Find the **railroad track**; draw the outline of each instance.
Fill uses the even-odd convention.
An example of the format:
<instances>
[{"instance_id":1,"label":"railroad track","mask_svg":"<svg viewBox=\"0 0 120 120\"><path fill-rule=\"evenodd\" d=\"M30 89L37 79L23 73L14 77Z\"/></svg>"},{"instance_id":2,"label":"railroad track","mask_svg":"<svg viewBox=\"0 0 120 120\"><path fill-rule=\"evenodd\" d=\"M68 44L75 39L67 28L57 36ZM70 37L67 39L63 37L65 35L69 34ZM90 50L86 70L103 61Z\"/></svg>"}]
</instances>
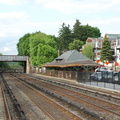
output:
<instances>
[{"instance_id":1,"label":"railroad track","mask_svg":"<svg viewBox=\"0 0 120 120\"><path fill-rule=\"evenodd\" d=\"M70 90L59 86L56 86L46 82L35 80L37 79L27 77L23 75L23 77L21 74L21 78L25 80L25 81L29 81L31 83L37 84L39 86L53 93L63 97L63 98L67 98L70 101L74 103L79 106L80 103L84 104L85 106L83 107L87 108L91 108L95 110L98 110L96 111L95 112L95 113L99 111L100 116L104 116L100 118L105 118L113 120L115 119L115 120L119 118L120 118L120 106L115 104L108 101L102 100L95 97L90 96L79 93L75 91Z\"/></svg>"},{"instance_id":2,"label":"railroad track","mask_svg":"<svg viewBox=\"0 0 120 120\"><path fill-rule=\"evenodd\" d=\"M2 75L0 75L1 84L0 88L1 87L2 94L3 104L0 104L4 106L5 117L0 120L21 120L19 119L23 120L27 120L26 119L24 115L24 113L21 109L20 105L17 101L17 100L12 92L10 88L4 79Z\"/></svg>"},{"instance_id":3,"label":"railroad track","mask_svg":"<svg viewBox=\"0 0 120 120\"><path fill-rule=\"evenodd\" d=\"M12 87L14 87L14 89L11 89L15 92L14 90L19 88L19 90L21 90L35 105L42 110L47 117L48 118L52 120L63 120L61 119L70 120L83 120L85 119L79 116L75 113L67 109L59 104L53 100L52 100L43 94L42 94L38 91L28 85L27 84L20 81L16 78L12 76L11 76L8 74L4 74L4 77L7 83ZM22 107L23 109L25 108L23 107ZM9 77L9 81L8 79ZM30 109L29 107L28 109Z\"/></svg>"},{"instance_id":4,"label":"railroad track","mask_svg":"<svg viewBox=\"0 0 120 120\"><path fill-rule=\"evenodd\" d=\"M8 105L6 98L4 86L2 80L1 75L0 77L0 109L1 107L0 112L0 120L11 120L11 116Z\"/></svg>"},{"instance_id":5,"label":"railroad track","mask_svg":"<svg viewBox=\"0 0 120 120\"><path fill-rule=\"evenodd\" d=\"M93 87L85 85L77 84L73 82L68 81L53 77L43 76L45 77L41 76L32 74L33 75L23 74L25 75L37 78L37 79L41 79L48 82L61 85L61 86L65 86L70 88L71 90L72 88L77 90L78 91L86 94L90 94L95 96L99 96L99 97L107 99L113 101L118 102L116 101L120 102L120 92L116 91L113 90L113 91L105 89L101 89L101 88L98 89L97 87Z\"/></svg>"}]
</instances>

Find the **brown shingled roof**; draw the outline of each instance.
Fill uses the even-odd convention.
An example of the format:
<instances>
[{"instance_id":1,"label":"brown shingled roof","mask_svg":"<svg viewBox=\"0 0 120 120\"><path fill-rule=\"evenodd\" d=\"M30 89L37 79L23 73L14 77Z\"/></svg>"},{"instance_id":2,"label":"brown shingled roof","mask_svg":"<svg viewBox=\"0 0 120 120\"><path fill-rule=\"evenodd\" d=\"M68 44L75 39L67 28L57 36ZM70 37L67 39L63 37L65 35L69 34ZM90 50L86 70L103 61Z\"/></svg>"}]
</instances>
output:
<instances>
[{"instance_id":1,"label":"brown shingled roof","mask_svg":"<svg viewBox=\"0 0 120 120\"><path fill-rule=\"evenodd\" d=\"M92 42L92 38L88 38L86 42Z\"/></svg>"},{"instance_id":2,"label":"brown shingled roof","mask_svg":"<svg viewBox=\"0 0 120 120\"><path fill-rule=\"evenodd\" d=\"M53 61L49 63L45 63L47 64L42 65L42 67L65 67L80 66L99 66L99 64L88 58L79 52L75 50L71 50L73 51L68 51L65 53L64 53Z\"/></svg>"}]
</instances>

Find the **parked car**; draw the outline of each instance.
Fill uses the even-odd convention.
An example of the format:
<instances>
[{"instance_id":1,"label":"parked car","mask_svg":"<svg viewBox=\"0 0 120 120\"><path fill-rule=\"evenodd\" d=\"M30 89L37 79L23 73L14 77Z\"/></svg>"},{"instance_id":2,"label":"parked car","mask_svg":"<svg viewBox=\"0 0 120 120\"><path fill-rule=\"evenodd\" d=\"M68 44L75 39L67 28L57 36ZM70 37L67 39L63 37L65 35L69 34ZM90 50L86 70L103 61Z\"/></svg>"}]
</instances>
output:
<instances>
[{"instance_id":1,"label":"parked car","mask_svg":"<svg viewBox=\"0 0 120 120\"><path fill-rule=\"evenodd\" d=\"M91 76L91 80L99 81L102 80L102 72L94 72Z\"/></svg>"},{"instance_id":2,"label":"parked car","mask_svg":"<svg viewBox=\"0 0 120 120\"><path fill-rule=\"evenodd\" d=\"M118 81L118 74L110 71L109 72L107 71L102 71L98 72L94 72L91 76L91 80L100 81L104 81L109 82Z\"/></svg>"},{"instance_id":3,"label":"parked car","mask_svg":"<svg viewBox=\"0 0 120 120\"><path fill-rule=\"evenodd\" d=\"M120 73L118 72L114 72L113 77L114 81L120 81L119 79L120 77Z\"/></svg>"},{"instance_id":4,"label":"parked car","mask_svg":"<svg viewBox=\"0 0 120 120\"><path fill-rule=\"evenodd\" d=\"M104 71L113 72L113 70L111 69L109 69L105 67L98 67L96 70L95 68L95 72L103 72Z\"/></svg>"}]
</instances>

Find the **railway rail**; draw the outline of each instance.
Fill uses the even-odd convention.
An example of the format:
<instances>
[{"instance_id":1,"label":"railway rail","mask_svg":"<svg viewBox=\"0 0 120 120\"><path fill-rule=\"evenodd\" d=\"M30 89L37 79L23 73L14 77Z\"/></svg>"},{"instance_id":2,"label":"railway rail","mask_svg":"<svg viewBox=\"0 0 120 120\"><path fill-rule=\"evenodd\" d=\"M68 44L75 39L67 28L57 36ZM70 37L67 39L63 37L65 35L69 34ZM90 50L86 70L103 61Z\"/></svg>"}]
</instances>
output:
<instances>
[{"instance_id":1,"label":"railway rail","mask_svg":"<svg viewBox=\"0 0 120 120\"><path fill-rule=\"evenodd\" d=\"M110 91L103 92L99 90L95 89L82 87L81 85L74 84L65 82L65 83L58 80L48 79L43 78L34 76L29 76L25 74L13 73L3 73L3 75L5 82L11 89L11 90L21 105L28 120L31 119L44 119L49 120L47 119L54 120L59 120L63 119L76 120L120 120L120 103L119 105L120 101L119 93L115 92L112 93L112 95L108 92ZM103 97L105 98L100 98Z\"/></svg>"},{"instance_id":2,"label":"railway rail","mask_svg":"<svg viewBox=\"0 0 120 120\"><path fill-rule=\"evenodd\" d=\"M1 82L1 89L3 97L3 102L4 100L3 104L4 103L5 112L6 116L5 114L6 118L4 119L8 120L12 120L12 117L10 113L9 107L6 96L4 86L2 80ZM2 104L1 103L1 105L2 105Z\"/></svg>"},{"instance_id":3,"label":"railway rail","mask_svg":"<svg viewBox=\"0 0 120 120\"><path fill-rule=\"evenodd\" d=\"M3 97L3 103L5 103L0 105L4 105L4 112L6 113L4 113L6 117L4 118L1 119L3 120L12 120L16 119L17 120L17 119L26 120L24 113L21 109L20 105L17 101L17 100L13 94L10 88L4 79L2 75L0 75L1 85L2 97L3 95L2 99ZM10 106L15 109L14 114L15 115L11 114Z\"/></svg>"},{"instance_id":4,"label":"railway rail","mask_svg":"<svg viewBox=\"0 0 120 120\"><path fill-rule=\"evenodd\" d=\"M85 85L79 84L72 82L60 79L61 78L49 77L46 76L42 77L44 76L39 76L39 74L33 74L31 75L27 75L41 80L42 80L52 83L61 85L62 86L69 87L71 89L75 89L80 92L87 94L92 94L96 96L100 96L100 97L113 101L117 102L115 101L118 101L119 103L120 99L120 92L116 91L106 90L108 89L103 89L99 88L99 90L97 86L97 88L92 86L91 88L91 86L87 86Z\"/></svg>"},{"instance_id":5,"label":"railway rail","mask_svg":"<svg viewBox=\"0 0 120 120\"><path fill-rule=\"evenodd\" d=\"M52 120L59 120L63 119L70 120L83 120L85 119L79 116L75 113L67 109L59 104L53 100L52 100L46 96L42 94L38 91L33 88L25 83L24 83L20 81L16 78L12 76L11 76L8 74L3 75L5 76L4 78L8 84L12 87L15 87L16 89L19 88L33 103L42 110L47 117L48 118ZM25 108L23 107L22 107L23 109ZM9 77L9 81L8 79ZM30 109L29 107L28 109ZM29 117L28 119L30 119Z\"/></svg>"},{"instance_id":6,"label":"railway rail","mask_svg":"<svg viewBox=\"0 0 120 120\"><path fill-rule=\"evenodd\" d=\"M4 119L7 120L8 119L9 120L10 116L9 118L9 113L8 106L6 100L4 91L2 85L2 81L0 79L0 109L1 107L0 112L0 120ZM5 115L5 113L6 113L6 114Z\"/></svg>"},{"instance_id":7,"label":"railway rail","mask_svg":"<svg viewBox=\"0 0 120 120\"><path fill-rule=\"evenodd\" d=\"M36 85L42 86L42 88L46 89L46 90L63 97L69 99L67 100L71 101L77 105L75 106L80 106L78 105L82 103L82 106L84 103L84 106L87 110L87 108L93 108L91 109L95 108L94 109L93 111L97 110L97 112L101 115L99 116L104 116L99 118L103 119L104 118L114 120L115 117L115 120L119 119L120 115L120 106L117 104L107 101L96 98L95 97L82 94L75 91L70 90L62 87L62 88L57 85L57 86L49 84L45 82L36 80L37 79L27 77L23 75L23 76L21 75L19 76L23 79L21 80L29 81L31 83L38 84ZM88 110L92 111L90 109Z\"/></svg>"}]
</instances>

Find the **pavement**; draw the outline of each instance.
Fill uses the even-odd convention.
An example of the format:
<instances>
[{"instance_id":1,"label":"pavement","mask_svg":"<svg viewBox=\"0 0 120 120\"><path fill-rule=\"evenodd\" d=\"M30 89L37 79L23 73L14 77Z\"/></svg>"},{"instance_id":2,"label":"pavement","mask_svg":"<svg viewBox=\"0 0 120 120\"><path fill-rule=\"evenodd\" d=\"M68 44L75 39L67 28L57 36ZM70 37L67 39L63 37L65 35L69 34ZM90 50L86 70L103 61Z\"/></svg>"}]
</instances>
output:
<instances>
[{"instance_id":1,"label":"pavement","mask_svg":"<svg viewBox=\"0 0 120 120\"><path fill-rule=\"evenodd\" d=\"M92 86L103 89L107 89L107 90L120 92L120 85L119 84L115 84L102 82L93 82L89 83L91 82L87 82L83 84L86 84L84 85Z\"/></svg>"}]
</instances>

